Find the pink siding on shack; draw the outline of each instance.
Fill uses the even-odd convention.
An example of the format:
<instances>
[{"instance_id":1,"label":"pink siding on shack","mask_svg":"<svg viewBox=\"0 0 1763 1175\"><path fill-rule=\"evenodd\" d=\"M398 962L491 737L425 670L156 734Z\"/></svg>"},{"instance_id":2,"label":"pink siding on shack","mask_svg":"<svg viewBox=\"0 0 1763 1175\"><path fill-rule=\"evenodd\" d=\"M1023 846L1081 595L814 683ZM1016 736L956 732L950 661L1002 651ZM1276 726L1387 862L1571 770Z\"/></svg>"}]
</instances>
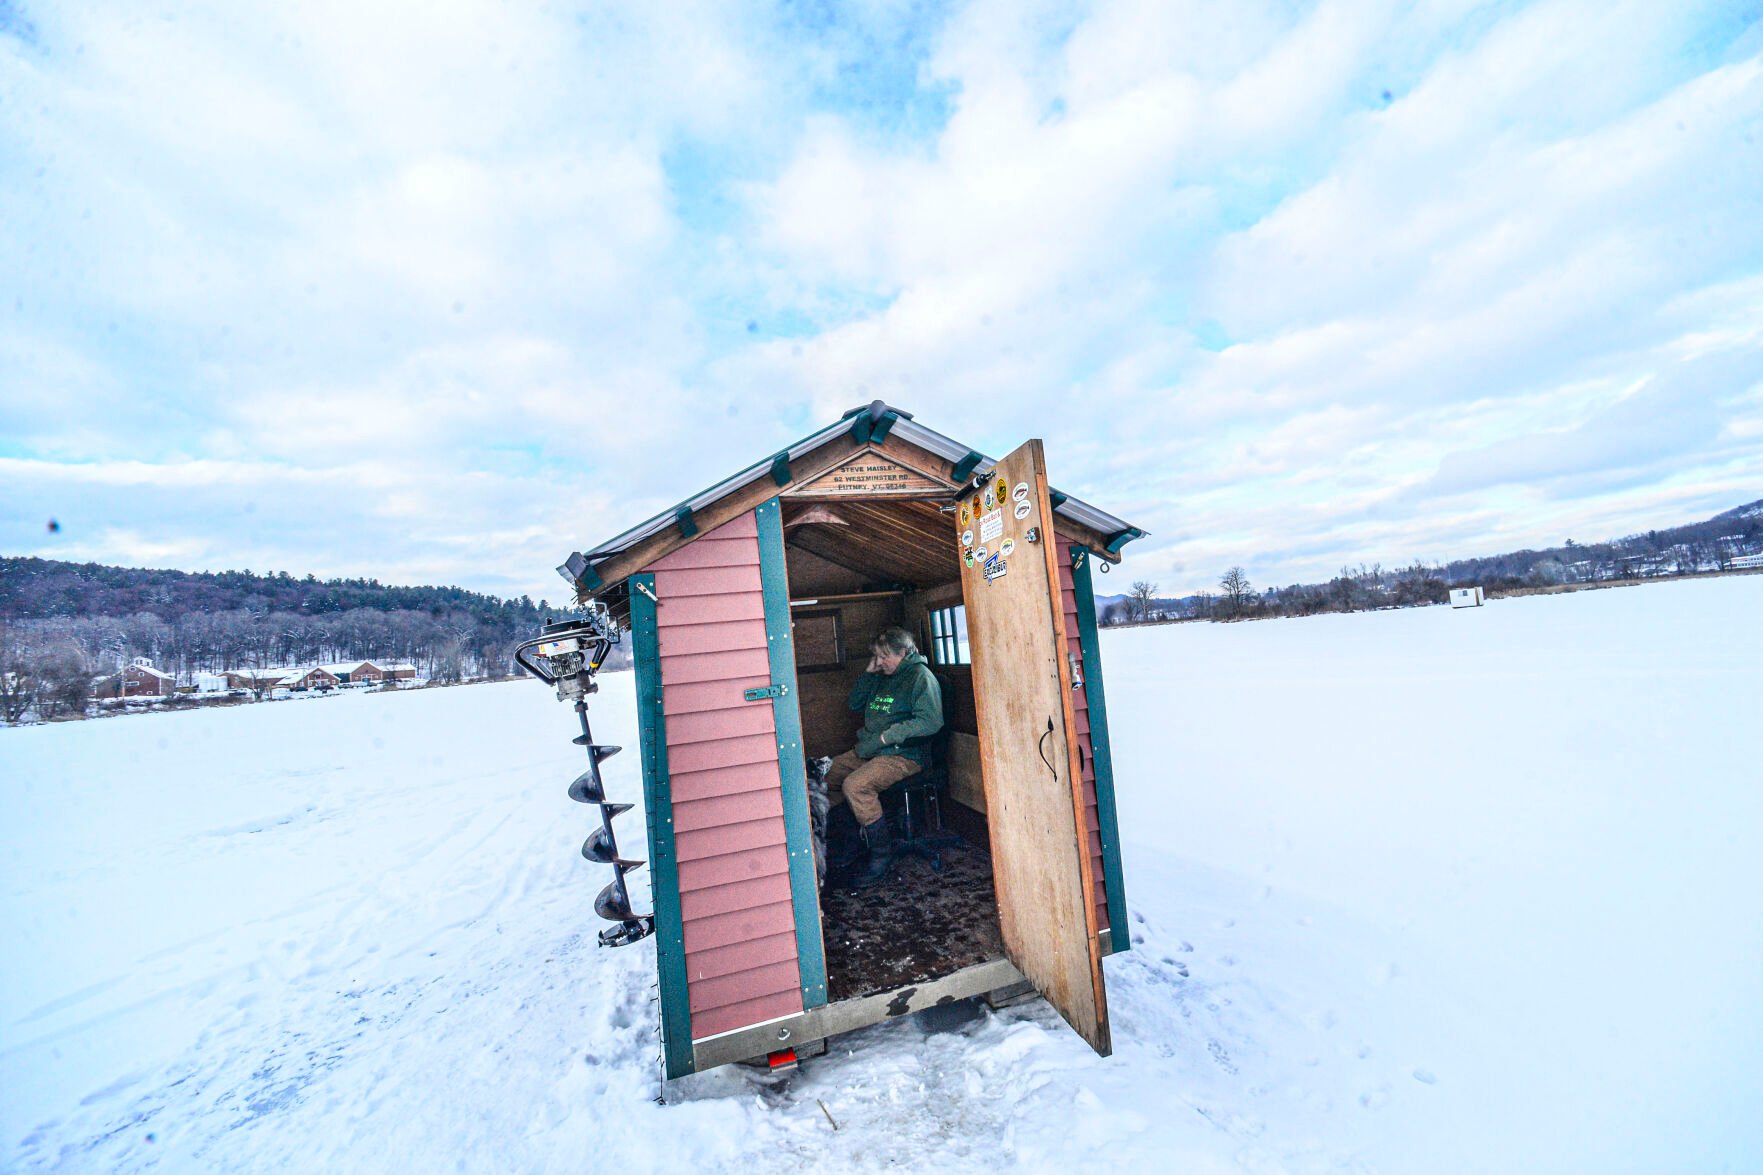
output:
<instances>
[{"instance_id":1,"label":"pink siding on shack","mask_svg":"<svg viewBox=\"0 0 1763 1175\"><path fill-rule=\"evenodd\" d=\"M743 691L770 683L756 518L751 512L701 536L646 568L655 574L661 678L693 1039L699 1039L803 1010L772 705L746 701Z\"/></svg>"},{"instance_id":2,"label":"pink siding on shack","mask_svg":"<svg viewBox=\"0 0 1763 1175\"><path fill-rule=\"evenodd\" d=\"M1096 911L1096 923L1099 930L1109 928L1098 806L1086 690L1076 690L1073 696L1078 741L1082 751L1084 792L1090 855L1093 873L1092 901ZM1062 606L1069 650L1081 664L1083 656L1078 619L1075 583L1071 566L1071 540L1059 535L1057 542Z\"/></svg>"}]
</instances>

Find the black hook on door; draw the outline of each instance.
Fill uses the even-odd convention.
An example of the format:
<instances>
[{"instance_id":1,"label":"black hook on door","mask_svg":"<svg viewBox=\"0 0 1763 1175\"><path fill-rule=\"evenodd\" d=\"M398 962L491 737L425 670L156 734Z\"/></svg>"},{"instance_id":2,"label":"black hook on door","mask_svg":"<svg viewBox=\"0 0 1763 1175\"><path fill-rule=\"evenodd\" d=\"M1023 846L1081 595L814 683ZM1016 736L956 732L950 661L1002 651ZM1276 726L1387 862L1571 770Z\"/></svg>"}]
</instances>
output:
<instances>
[{"instance_id":1,"label":"black hook on door","mask_svg":"<svg viewBox=\"0 0 1763 1175\"><path fill-rule=\"evenodd\" d=\"M1045 748L1047 741L1052 735L1055 729L1053 719L1049 716L1046 730L1041 736L1037 746L1037 750L1055 780L1058 778L1058 773L1053 763L1046 752Z\"/></svg>"}]
</instances>

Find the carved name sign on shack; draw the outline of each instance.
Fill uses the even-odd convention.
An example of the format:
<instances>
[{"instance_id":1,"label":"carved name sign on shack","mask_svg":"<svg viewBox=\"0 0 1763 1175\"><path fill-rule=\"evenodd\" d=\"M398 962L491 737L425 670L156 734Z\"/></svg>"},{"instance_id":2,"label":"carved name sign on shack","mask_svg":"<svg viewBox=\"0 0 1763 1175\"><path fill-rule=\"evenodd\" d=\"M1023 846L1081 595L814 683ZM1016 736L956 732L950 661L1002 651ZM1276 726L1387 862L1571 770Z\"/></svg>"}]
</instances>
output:
<instances>
[{"instance_id":1,"label":"carved name sign on shack","mask_svg":"<svg viewBox=\"0 0 1763 1175\"><path fill-rule=\"evenodd\" d=\"M1038 990L1101 1055L1111 1051L1102 957L1130 946L1091 577L1143 531L1050 487L1038 439L995 461L921 425L908 413L876 402L564 564L582 599L601 602L627 626L636 675L666 1077L781 1054L890 1017L974 996ZM914 632L943 688L946 729L917 788L940 802L943 846L938 862L904 860L889 883L854 894L818 888L806 777L808 761L852 748L862 718L847 708L847 693L868 662L871 638L892 624Z\"/></svg>"}]
</instances>

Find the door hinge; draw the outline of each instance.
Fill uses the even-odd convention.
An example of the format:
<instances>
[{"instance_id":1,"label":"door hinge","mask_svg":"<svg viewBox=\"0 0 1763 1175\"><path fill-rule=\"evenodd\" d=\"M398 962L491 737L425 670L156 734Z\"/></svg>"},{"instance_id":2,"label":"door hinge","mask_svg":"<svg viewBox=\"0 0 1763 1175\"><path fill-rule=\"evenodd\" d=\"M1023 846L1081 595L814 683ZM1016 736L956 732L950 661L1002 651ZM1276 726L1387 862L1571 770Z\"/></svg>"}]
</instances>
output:
<instances>
[{"instance_id":1,"label":"door hinge","mask_svg":"<svg viewBox=\"0 0 1763 1175\"><path fill-rule=\"evenodd\" d=\"M750 688L744 691L744 698L749 701L756 701L786 697L789 691L786 685L778 683L774 683L764 687Z\"/></svg>"},{"instance_id":2,"label":"door hinge","mask_svg":"<svg viewBox=\"0 0 1763 1175\"><path fill-rule=\"evenodd\" d=\"M633 581L633 586L640 592L654 603L659 604L659 600L653 590L650 589L648 585L640 581Z\"/></svg>"}]
</instances>

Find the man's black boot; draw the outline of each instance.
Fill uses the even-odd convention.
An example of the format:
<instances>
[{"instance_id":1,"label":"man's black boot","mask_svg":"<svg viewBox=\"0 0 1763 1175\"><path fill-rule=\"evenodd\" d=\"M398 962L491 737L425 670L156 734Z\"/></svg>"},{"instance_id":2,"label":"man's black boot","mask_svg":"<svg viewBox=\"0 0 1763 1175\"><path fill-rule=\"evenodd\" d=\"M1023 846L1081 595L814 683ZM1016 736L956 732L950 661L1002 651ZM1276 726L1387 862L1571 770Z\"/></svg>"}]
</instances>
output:
<instances>
[{"instance_id":1,"label":"man's black boot","mask_svg":"<svg viewBox=\"0 0 1763 1175\"><path fill-rule=\"evenodd\" d=\"M851 868L862 856L864 848L857 822L848 804L840 803L832 806L828 812L826 828L827 843L826 847L829 875L835 871L842 872Z\"/></svg>"},{"instance_id":2,"label":"man's black boot","mask_svg":"<svg viewBox=\"0 0 1763 1175\"><path fill-rule=\"evenodd\" d=\"M862 836L869 849L869 865L850 883L853 890L871 887L885 880L888 876L894 854L893 836L887 818L883 817L861 829Z\"/></svg>"}]
</instances>

